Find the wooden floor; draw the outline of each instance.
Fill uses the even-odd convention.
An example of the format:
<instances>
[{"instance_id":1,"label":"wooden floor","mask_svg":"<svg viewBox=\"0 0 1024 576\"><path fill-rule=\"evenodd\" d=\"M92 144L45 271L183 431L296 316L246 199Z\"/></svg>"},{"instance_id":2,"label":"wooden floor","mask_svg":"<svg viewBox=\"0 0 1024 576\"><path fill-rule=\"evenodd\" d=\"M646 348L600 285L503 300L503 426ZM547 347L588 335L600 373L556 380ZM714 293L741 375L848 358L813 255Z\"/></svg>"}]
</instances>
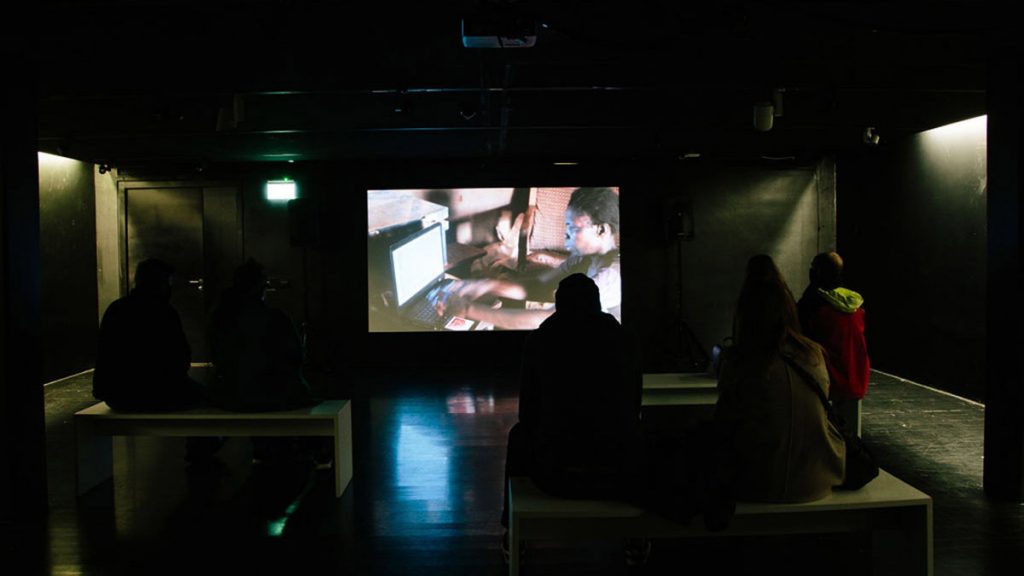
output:
<instances>
[{"instance_id":1,"label":"wooden floor","mask_svg":"<svg viewBox=\"0 0 1024 576\"><path fill-rule=\"evenodd\" d=\"M88 374L46 387L50 502L48 543L39 561L45 574L145 574L198 573L411 575L494 575L507 573L499 551L501 493L505 435L516 419L516 383L510 374L420 373L358 375L350 392L354 400L355 478L340 501L333 497L332 474L301 465L265 468L251 466L248 441L233 439L221 450L220 465L198 470L186 469L181 441L159 440L137 442L129 465L116 470L115 478L77 500L74 494L74 446L70 415L91 403ZM1016 573L1024 563L1024 506L989 502L981 493L982 407L879 373L875 373L864 409L864 434L886 469L934 497L935 503L935 562L937 575L991 575ZM767 540L655 541L650 563L644 570L626 570L620 542L605 542L582 546L551 543L528 549L523 574L756 574L776 565L785 573L843 574L865 569L874 574L888 574L886 559L897 553L882 541L866 543L863 558L836 560L837 542L834 537L779 537ZM5 559L2 573L33 573L12 568Z\"/></svg>"}]
</instances>

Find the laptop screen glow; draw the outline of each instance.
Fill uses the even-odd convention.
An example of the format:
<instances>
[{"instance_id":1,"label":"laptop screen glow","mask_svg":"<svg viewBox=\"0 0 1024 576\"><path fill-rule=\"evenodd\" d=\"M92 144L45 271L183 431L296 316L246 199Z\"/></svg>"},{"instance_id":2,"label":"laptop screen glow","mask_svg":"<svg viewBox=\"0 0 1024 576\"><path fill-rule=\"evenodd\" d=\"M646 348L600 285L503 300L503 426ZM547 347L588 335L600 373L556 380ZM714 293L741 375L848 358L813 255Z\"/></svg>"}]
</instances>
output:
<instances>
[{"instance_id":1,"label":"laptop screen glow","mask_svg":"<svg viewBox=\"0 0 1024 576\"><path fill-rule=\"evenodd\" d=\"M435 224L415 234L412 238L391 247L391 259L397 305L402 306L418 293L443 275L445 254L444 235L440 224Z\"/></svg>"}]
</instances>

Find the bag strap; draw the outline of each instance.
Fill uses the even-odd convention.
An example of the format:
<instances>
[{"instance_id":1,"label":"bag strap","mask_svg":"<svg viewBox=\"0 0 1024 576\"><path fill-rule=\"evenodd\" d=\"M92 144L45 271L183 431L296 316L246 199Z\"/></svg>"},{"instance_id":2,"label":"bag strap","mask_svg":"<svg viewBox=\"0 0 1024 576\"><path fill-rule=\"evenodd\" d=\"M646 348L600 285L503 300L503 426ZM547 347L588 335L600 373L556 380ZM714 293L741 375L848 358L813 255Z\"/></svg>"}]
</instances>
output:
<instances>
[{"instance_id":1,"label":"bag strap","mask_svg":"<svg viewBox=\"0 0 1024 576\"><path fill-rule=\"evenodd\" d=\"M785 355L781 355L784 361L799 374L807 385L814 390L825 408L826 414L832 413L832 406L824 392L818 384L816 379L805 369L793 360Z\"/></svg>"}]
</instances>

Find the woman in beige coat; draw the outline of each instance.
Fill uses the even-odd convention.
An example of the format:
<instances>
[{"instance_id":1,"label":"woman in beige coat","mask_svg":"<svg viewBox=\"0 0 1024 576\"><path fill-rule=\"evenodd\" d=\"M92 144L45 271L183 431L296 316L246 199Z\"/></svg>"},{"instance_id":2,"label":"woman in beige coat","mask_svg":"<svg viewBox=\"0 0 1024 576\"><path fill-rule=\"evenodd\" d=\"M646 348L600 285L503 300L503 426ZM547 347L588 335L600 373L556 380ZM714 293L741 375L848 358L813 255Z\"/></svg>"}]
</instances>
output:
<instances>
[{"instance_id":1,"label":"woman in beige coat","mask_svg":"<svg viewBox=\"0 0 1024 576\"><path fill-rule=\"evenodd\" d=\"M734 495L740 501L778 502L804 502L824 497L844 479L845 444L841 436L829 423L824 407L816 392L808 384L819 387L828 395L829 379L821 348L801 334L795 303L790 291L770 256L758 255L749 259L746 278L738 301L734 322L734 345L723 358L718 386L719 396L715 416L717 426L731 436L735 460Z\"/></svg>"}]
</instances>

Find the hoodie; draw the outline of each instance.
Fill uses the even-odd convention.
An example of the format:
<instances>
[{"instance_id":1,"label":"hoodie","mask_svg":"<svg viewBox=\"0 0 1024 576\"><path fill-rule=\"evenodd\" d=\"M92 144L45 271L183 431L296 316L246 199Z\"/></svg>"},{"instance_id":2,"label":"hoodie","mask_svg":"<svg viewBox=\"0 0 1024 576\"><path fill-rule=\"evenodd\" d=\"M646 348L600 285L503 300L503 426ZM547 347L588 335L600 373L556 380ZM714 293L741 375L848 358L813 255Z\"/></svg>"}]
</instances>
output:
<instances>
[{"instance_id":1,"label":"hoodie","mask_svg":"<svg viewBox=\"0 0 1024 576\"><path fill-rule=\"evenodd\" d=\"M852 313L859 309L863 303L863 297L857 292L840 287L830 290L826 290L818 288L817 292L824 301L840 312L848 313Z\"/></svg>"},{"instance_id":2,"label":"hoodie","mask_svg":"<svg viewBox=\"0 0 1024 576\"><path fill-rule=\"evenodd\" d=\"M802 327L805 335L821 345L825 350L832 395L860 400L865 395L869 379L870 363L865 340L865 312L862 306L864 299L858 292L839 287L831 290L816 289L807 291L799 304Z\"/></svg>"}]
</instances>

